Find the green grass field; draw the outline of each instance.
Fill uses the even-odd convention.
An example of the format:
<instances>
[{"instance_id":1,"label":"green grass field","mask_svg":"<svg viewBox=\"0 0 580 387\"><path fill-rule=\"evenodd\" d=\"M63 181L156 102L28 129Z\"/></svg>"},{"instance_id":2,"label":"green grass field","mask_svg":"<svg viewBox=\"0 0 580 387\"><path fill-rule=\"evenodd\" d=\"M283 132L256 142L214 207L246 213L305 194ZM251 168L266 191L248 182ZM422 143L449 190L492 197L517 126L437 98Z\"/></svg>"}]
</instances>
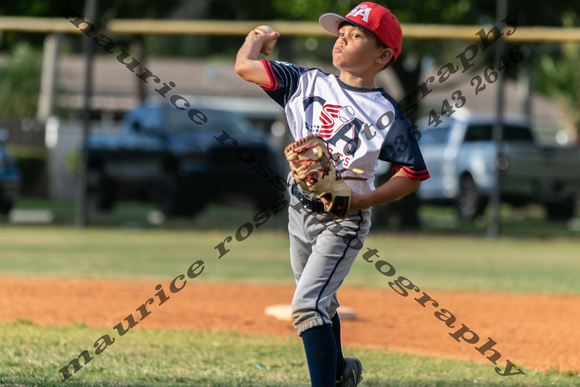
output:
<instances>
[{"instance_id":1,"label":"green grass field","mask_svg":"<svg viewBox=\"0 0 580 387\"><path fill-rule=\"evenodd\" d=\"M200 258L206 262L206 270L196 281L293 284L287 255L288 241L286 232L258 229L242 242L233 241L226 246L231 250L219 260L215 246L237 230L235 225L210 231L185 228L143 228L127 227L78 229L52 226L0 226L0 275L31 276L171 280ZM67 385L154 386L179 385L212 386L281 386L308 385L308 376L301 344L297 338L280 338L222 333L202 333L152 330L139 328L118 340L66 382ZM580 268L580 240L573 238L504 238L494 241L479 237L372 232L364 247L376 249L380 258L392 264L400 275L404 275L424 290L476 290L521 293L557 293L580 294L580 282L576 279ZM492 365L407 355L383 351L356 349L367 370L363 386L464 386L469 385L504 386L571 386L580 384L578 374L526 370L526 376L501 377L496 374ZM0 385L62 385L59 369L84 349L91 349L96 339L108 331L80 325L70 327L39 327L24 321L0 325ZM388 281L370 263L358 258L344 286L386 287Z\"/></svg>"},{"instance_id":2,"label":"green grass field","mask_svg":"<svg viewBox=\"0 0 580 387\"><path fill-rule=\"evenodd\" d=\"M220 259L216 246L236 231L216 231L144 229L139 230L116 228L79 230L72 228L50 227L0 227L0 271L2 275L144 279L170 280L198 259L204 260L207 268L199 281L293 284L288 257L288 238L285 232L255 230L244 242L234 240L225 245L230 251ZM495 241L479 237L433 236L371 232L362 253L368 248L378 250L379 258L392 264L400 275L404 275L422 288L434 290L480 290L521 293L580 293L580 281L576 280L580 268L580 239L536 239L506 238ZM359 256L344 286L388 287L387 282L372 263L368 263Z\"/></svg>"},{"instance_id":3,"label":"green grass field","mask_svg":"<svg viewBox=\"0 0 580 387\"><path fill-rule=\"evenodd\" d=\"M59 386L308 386L309 382L302 346L298 339L243 335L232 333L183 332L137 329L120 338L63 384L61 375L58 370L106 331L80 325L75 327L37 327L25 322L0 325L1 354L0 373L0 384ZM497 386L577 386L578 376L570 373L547 372L527 370L525 375L502 377L497 375L490 365L356 348L356 352L366 368L362 385L369 386L452 386L456 387L472 385Z\"/></svg>"}]
</instances>

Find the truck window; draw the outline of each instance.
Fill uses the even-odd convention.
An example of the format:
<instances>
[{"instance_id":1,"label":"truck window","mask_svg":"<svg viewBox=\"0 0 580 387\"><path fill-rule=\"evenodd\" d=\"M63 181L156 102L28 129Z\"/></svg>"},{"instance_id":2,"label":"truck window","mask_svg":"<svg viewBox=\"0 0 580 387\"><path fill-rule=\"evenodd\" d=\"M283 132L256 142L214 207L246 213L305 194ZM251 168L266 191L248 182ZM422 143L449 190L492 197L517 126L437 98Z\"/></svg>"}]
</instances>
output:
<instances>
[{"instance_id":1,"label":"truck window","mask_svg":"<svg viewBox=\"0 0 580 387\"><path fill-rule=\"evenodd\" d=\"M508 124L503 126L503 135L502 137L504 141L533 141L533 137L531 131L528 127L524 126L512 125ZM465 136L464 142L492 141L492 135L493 125L488 124L486 125L470 125Z\"/></svg>"},{"instance_id":2,"label":"truck window","mask_svg":"<svg viewBox=\"0 0 580 387\"><path fill-rule=\"evenodd\" d=\"M142 107L134 111L128 118L129 122L133 131L144 133L156 133L161 130L161 126L159 110L156 108L146 108Z\"/></svg>"},{"instance_id":3,"label":"truck window","mask_svg":"<svg viewBox=\"0 0 580 387\"><path fill-rule=\"evenodd\" d=\"M185 111L170 108L165 110L165 117L164 126L166 130L171 132L194 131L214 131L218 133L224 130L232 134L236 133L241 134L245 134L249 129L248 125L245 119L227 111L223 111L207 109L199 109L207 118L207 122L202 125L199 125L193 122Z\"/></svg>"},{"instance_id":4,"label":"truck window","mask_svg":"<svg viewBox=\"0 0 580 387\"><path fill-rule=\"evenodd\" d=\"M442 144L446 143L449 133L449 127L442 127L438 128L434 128L425 130L421 133L421 137L419 141L421 145L425 145Z\"/></svg>"},{"instance_id":5,"label":"truck window","mask_svg":"<svg viewBox=\"0 0 580 387\"><path fill-rule=\"evenodd\" d=\"M530 128L523 126L506 125L504 128L503 139L507 141L533 141L534 139Z\"/></svg>"},{"instance_id":6,"label":"truck window","mask_svg":"<svg viewBox=\"0 0 580 387\"><path fill-rule=\"evenodd\" d=\"M492 137L492 125L470 125L465 136L464 142L491 141Z\"/></svg>"}]
</instances>

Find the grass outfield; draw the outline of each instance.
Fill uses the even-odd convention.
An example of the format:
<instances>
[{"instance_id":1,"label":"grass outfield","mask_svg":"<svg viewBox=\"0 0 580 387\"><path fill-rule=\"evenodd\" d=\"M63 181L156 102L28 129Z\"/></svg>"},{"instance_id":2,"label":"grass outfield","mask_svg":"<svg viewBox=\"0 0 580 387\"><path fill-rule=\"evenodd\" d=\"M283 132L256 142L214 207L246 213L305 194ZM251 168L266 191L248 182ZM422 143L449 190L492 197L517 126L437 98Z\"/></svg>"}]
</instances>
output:
<instances>
[{"instance_id":1,"label":"grass outfield","mask_svg":"<svg viewBox=\"0 0 580 387\"><path fill-rule=\"evenodd\" d=\"M224 246L230 251L220 259L216 246L230 236L234 236L235 231L212 231L148 229L136 230L118 228L81 230L59 227L5 227L0 227L0 275L6 275L80 278L84 277L169 280L186 270L195 260L204 260L206 269L198 281L292 284L293 280L288 258L288 238L285 232L255 230L240 243L234 238ZM580 285L576 274L580 272L580 239L540 239L504 238L496 241L475 237L443 236L426 236L419 234L391 234L372 232L361 253L377 250L378 259L385 260L395 267L398 275L404 275L423 290L474 290L519 293L557 293L580 294ZM367 263L360 254L343 286L388 287L386 278L376 270L374 263Z\"/></svg>"},{"instance_id":2,"label":"grass outfield","mask_svg":"<svg viewBox=\"0 0 580 387\"><path fill-rule=\"evenodd\" d=\"M137 279L170 280L187 269L195 260L204 259L207 268L195 281L292 284L292 277L288 259L288 241L286 233L256 230L242 242L233 241L226 245L230 251L220 259L215 246L237 231L214 231L143 229L78 229L49 226L28 227L0 226L0 275ZM290 386L308 385L308 374L300 341L295 338L280 338L222 333L203 333L149 330L137 328L119 338L70 379L66 385L143 386L191 385L200 386ZM493 242L485 238L372 233L363 250L376 249L380 259L385 260L423 290L475 290L522 293L580 293L580 284L578 280L580 241L576 239L501 239ZM578 374L526 370L526 376L503 377L496 374L492 365L416 356L357 348L346 353L356 353L367 369L363 384L367 386L458 386L475 385L498 386L578 386ZM93 353L95 340L107 332L80 325L69 327L40 327L24 322L0 325L0 384L63 386L59 370L86 348ZM344 286L386 287L388 280L370 263L358 258Z\"/></svg>"},{"instance_id":3,"label":"grass outfield","mask_svg":"<svg viewBox=\"0 0 580 387\"><path fill-rule=\"evenodd\" d=\"M94 340L104 334L103 330L84 327L38 327L24 322L0 325L0 358L0 384L61 386L309 386L308 373L300 341L296 338L256 337L231 333L210 333L182 332L136 329L109 346L63 384L60 369L84 349L90 349ZM544 372L527 370L525 375L503 377L496 374L491 365L362 349L350 350L346 347L346 353L356 353L368 370L364 374L363 386L459 386L475 385L494 386L577 386L578 376L571 373Z\"/></svg>"}]
</instances>

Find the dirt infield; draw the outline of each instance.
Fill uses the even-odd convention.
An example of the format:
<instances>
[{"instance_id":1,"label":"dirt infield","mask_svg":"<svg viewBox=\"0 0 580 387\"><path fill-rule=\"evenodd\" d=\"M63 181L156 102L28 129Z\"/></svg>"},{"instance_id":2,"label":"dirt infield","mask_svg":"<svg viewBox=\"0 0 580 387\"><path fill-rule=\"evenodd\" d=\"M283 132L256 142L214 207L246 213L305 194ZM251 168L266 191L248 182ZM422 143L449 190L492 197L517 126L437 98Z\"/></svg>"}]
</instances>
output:
<instances>
[{"instance_id":1,"label":"dirt infield","mask_svg":"<svg viewBox=\"0 0 580 387\"><path fill-rule=\"evenodd\" d=\"M517 295L475 292L429 292L429 296L440 304L437 308L424 299L425 308L413 298L421 298L422 293L415 293L404 298L390 289L381 290L346 287L339 292L340 304L353 308L356 314L356 320L342 322L344 345L393 350L398 352L475 361L492 365L486 357L494 354L490 349L484 356L476 350L491 339L497 343L493 348L502 354L497 365L504 369L507 359L524 369L580 371L580 328L580 295ZM0 277L0 321L9 322L27 320L39 325L70 325L75 322L81 322L93 327L112 328L132 312L138 321L141 315L137 309L150 298L155 298L147 310L152 313L134 328L173 329L216 332L225 331L264 335L297 336L290 322L278 320L264 313L266 307L277 304L289 304L294 287L203 283L190 280L178 293L171 293L164 282L163 287L168 299L160 307L156 287L159 282L133 281ZM450 335L467 327L481 338L477 342L457 342ZM464 336L468 340L475 340L468 331Z\"/></svg>"}]
</instances>

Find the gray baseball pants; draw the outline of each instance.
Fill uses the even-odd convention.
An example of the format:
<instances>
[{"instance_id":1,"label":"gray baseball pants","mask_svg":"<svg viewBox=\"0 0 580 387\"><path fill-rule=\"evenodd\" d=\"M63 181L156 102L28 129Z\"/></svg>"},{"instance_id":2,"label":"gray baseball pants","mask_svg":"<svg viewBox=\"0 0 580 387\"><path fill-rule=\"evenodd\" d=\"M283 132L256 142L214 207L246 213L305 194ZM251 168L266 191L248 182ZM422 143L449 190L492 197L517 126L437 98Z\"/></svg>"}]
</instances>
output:
<instances>
[{"instance_id":1,"label":"gray baseball pants","mask_svg":"<svg viewBox=\"0 0 580 387\"><path fill-rule=\"evenodd\" d=\"M305 209L290 188L289 222L290 252L290 259L296 283L296 288L292 302L292 313L295 327L300 335L305 331L316 326L331 324L331 320L334 316L339 305L336 294L348 273L358 253L362 248L365 238L369 231L370 226L371 210L367 209L355 212L345 219L336 219L328 213L318 213ZM294 180L289 179L290 187Z\"/></svg>"}]
</instances>

